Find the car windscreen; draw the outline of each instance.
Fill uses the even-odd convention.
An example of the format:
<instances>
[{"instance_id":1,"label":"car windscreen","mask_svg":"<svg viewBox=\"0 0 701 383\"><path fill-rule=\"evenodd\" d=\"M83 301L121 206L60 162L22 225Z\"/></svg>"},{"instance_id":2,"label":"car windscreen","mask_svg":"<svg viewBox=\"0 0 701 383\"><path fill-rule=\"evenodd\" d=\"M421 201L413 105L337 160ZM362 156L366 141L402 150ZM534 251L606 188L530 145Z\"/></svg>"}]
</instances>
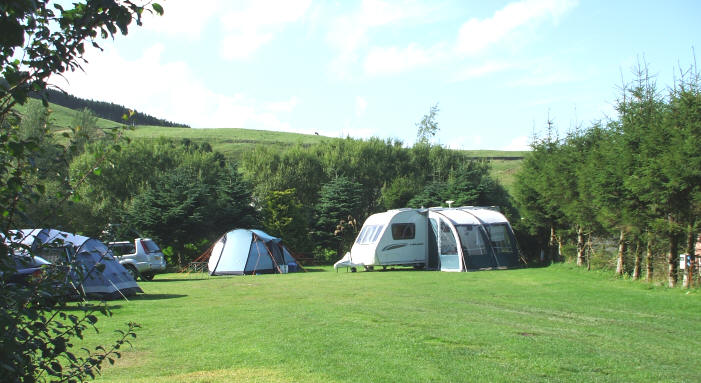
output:
<instances>
[{"instance_id":1,"label":"car windscreen","mask_svg":"<svg viewBox=\"0 0 701 383\"><path fill-rule=\"evenodd\" d=\"M110 244L110 248L112 252L115 256L121 256L135 253L134 245L130 243L126 244Z\"/></svg>"},{"instance_id":2,"label":"car windscreen","mask_svg":"<svg viewBox=\"0 0 701 383\"><path fill-rule=\"evenodd\" d=\"M143 240L142 243L146 251L146 252L151 253L159 252L161 251L157 244L154 241L150 240Z\"/></svg>"}]
</instances>

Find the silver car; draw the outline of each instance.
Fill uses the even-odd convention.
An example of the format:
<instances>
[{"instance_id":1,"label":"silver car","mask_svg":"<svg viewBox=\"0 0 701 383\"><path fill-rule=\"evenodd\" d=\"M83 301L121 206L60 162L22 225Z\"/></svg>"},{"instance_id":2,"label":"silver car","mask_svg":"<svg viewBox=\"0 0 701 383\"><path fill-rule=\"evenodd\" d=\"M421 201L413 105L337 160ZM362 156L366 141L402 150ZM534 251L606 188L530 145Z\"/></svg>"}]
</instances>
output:
<instances>
[{"instance_id":1,"label":"silver car","mask_svg":"<svg viewBox=\"0 0 701 383\"><path fill-rule=\"evenodd\" d=\"M128 241L110 242L109 246L115 257L129 272L136 281L139 277L144 281L151 281L157 273L162 273L166 271L166 262L163 253L157 244L151 238L136 238L133 243Z\"/></svg>"}]
</instances>

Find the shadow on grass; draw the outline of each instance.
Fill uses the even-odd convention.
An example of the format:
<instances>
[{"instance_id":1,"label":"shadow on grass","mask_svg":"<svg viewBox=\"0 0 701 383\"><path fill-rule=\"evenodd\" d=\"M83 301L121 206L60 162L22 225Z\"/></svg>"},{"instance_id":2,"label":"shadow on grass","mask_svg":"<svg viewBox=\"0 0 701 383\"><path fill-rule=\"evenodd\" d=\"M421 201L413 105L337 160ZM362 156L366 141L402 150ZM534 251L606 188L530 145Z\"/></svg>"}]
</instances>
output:
<instances>
[{"instance_id":1,"label":"shadow on grass","mask_svg":"<svg viewBox=\"0 0 701 383\"><path fill-rule=\"evenodd\" d=\"M143 300L154 300L171 299L187 297L187 295L179 294L143 294L132 298L130 300L140 301Z\"/></svg>"},{"instance_id":2,"label":"shadow on grass","mask_svg":"<svg viewBox=\"0 0 701 383\"><path fill-rule=\"evenodd\" d=\"M381 268L376 268L373 270L366 271L369 272L403 272L410 271L414 272L421 271L435 271L433 270L427 270L422 268L404 267L388 267L385 269Z\"/></svg>"},{"instance_id":3,"label":"shadow on grass","mask_svg":"<svg viewBox=\"0 0 701 383\"><path fill-rule=\"evenodd\" d=\"M152 283L150 282L159 283L173 282L190 281L200 281L209 280L208 275L201 275L203 276L199 276L190 278L185 277L183 278L178 278L158 279L154 279L150 281L146 281L146 283ZM139 283L143 283L145 281L139 281Z\"/></svg>"},{"instance_id":4,"label":"shadow on grass","mask_svg":"<svg viewBox=\"0 0 701 383\"><path fill-rule=\"evenodd\" d=\"M81 307L75 305L57 306L56 309L57 311L70 312L87 312L91 311L99 313L99 305L96 301L93 308ZM122 305L117 304L117 305L110 304L110 302L107 302L107 309L114 310L122 308Z\"/></svg>"},{"instance_id":5,"label":"shadow on grass","mask_svg":"<svg viewBox=\"0 0 701 383\"><path fill-rule=\"evenodd\" d=\"M328 271L322 268L306 267L303 269L307 272L323 272Z\"/></svg>"}]
</instances>

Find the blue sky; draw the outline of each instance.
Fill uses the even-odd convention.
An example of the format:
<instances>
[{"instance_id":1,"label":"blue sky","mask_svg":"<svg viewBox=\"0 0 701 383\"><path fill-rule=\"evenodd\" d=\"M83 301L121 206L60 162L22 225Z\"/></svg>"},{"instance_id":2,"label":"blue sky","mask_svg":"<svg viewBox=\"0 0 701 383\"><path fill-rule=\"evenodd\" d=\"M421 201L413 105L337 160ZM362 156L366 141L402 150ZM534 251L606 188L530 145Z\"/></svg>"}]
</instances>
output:
<instances>
[{"instance_id":1,"label":"blue sky","mask_svg":"<svg viewBox=\"0 0 701 383\"><path fill-rule=\"evenodd\" d=\"M338 136L396 138L409 145L415 141L417 123L433 104L439 104L439 131L434 142L451 148L525 150L533 133L542 132L549 115L561 133L613 114L621 83L634 79L631 70L638 61L646 60L661 90L671 85L680 68L692 65L701 34L701 1L644 1L525 0L519 1L340 1L288 0L284 1L162 0L164 17L147 17L144 28L133 27L129 34L104 43L105 52L89 51L83 70L52 81L76 96L118 103L158 117L188 124L194 128L251 128Z\"/></svg>"}]
</instances>

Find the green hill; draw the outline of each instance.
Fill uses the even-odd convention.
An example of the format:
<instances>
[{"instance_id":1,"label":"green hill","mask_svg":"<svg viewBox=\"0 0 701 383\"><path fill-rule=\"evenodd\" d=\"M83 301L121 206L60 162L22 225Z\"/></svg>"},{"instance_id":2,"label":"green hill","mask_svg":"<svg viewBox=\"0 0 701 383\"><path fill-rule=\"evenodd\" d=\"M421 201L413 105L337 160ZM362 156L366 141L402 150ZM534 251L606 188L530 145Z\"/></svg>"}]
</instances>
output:
<instances>
[{"instance_id":1,"label":"green hill","mask_svg":"<svg viewBox=\"0 0 701 383\"><path fill-rule=\"evenodd\" d=\"M178 140L187 139L199 143L208 142L213 149L238 160L243 153L257 145L275 145L282 149L296 144L311 145L317 144L325 140L337 140L341 138L305 134L259 130L227 128L213 129L200 129L151 126L136 126L126 133L132 140L157 139L164 137ZM484 158L490 161L492 166L492 174L511 192L515 174L521 166L523 156L528 152L521 151L473 150L465 150L465 155L475 158ZM59 131L67 129L70 125L76 112L71 109L50 103L52 129ZM103 128L115 127L119 124L109 120L98 118L98 127ZM39 103L39 100L30 99L27 105L16 107L20 113L24 113L30 103Z\"/></svg>"},{"instance_id":2,"label":"green hill","mask_svg":"<svg viewBox=\"0 0 701 383\"><path fill-rule=\"evenodd\" d=\"M234 158L239 158L241 154L256 145L264 144L285 147L300 143L306 145L316 144L326 140L338 139L323 136L261 130L225 128L213 129L185 129L150 126L136 126L134 130L128 132L128 136L133 139L157 139L161 137L166 137L179 140L185 138L197 143L208 142L212 148Z\"/></svg>"}]
</instances>

